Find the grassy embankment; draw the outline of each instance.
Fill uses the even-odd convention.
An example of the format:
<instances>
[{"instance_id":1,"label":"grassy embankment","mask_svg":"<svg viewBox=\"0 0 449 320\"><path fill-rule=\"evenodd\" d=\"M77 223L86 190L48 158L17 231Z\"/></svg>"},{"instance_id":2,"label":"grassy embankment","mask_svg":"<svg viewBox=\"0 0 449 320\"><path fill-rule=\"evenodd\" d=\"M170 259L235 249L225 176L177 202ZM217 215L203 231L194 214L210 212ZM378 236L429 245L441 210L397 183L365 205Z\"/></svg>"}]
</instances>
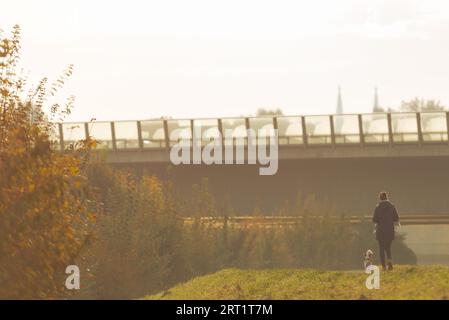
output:
<instances>
[{"instance_id":1,"label":"grassy embankment","mask_svg":"<svg viewBox=\"0 0 449 320\"><path fill-rule=\"evenodd\" d=\"M198 277L158 294L145 297L145 299L279 299L449 299L449 268L442 266L397 266L392 272L381 272L380 290L368 290L365 285L365 281L368 275L361 271L326 271L293 269L255 270L226 269L213 274Z\"/></svg>"}]
</instances>

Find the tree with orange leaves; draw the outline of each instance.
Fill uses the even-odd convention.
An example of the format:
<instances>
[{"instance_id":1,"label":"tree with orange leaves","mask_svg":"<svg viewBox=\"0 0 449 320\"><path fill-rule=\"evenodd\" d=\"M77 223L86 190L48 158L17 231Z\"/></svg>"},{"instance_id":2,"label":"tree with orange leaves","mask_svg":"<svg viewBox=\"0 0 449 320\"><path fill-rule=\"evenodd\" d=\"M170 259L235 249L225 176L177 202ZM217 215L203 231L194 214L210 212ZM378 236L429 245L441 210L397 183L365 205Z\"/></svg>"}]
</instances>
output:
<instances>
[{"instance_id":1,"label":"tree with orange leaves","mask_svg":"<svg viewBox=\"0 0 449 320\"><path fill-rule=\"evenodd\" d=\"M0 33L0 298L14 299L47 298L60 298L67 294L64 284L66 266L75 263L86 244L95 221L95 202L90 201L90 193L83 170L85 159L87 144L82 142L73 147L70 153L61 152L54 149L55 130L51 121L56 117L63 117L70 112L73 101L72 96L63 107L55 103L51 105L49 116L44 115L43 107L54 95L72 73L72 65L52 84L48 86L46 77L37 86L26 93L26 79L17 74L17 66L20 56L20 28L15 25L11 36L7 37Z\"/></svg>"}]
</instances>

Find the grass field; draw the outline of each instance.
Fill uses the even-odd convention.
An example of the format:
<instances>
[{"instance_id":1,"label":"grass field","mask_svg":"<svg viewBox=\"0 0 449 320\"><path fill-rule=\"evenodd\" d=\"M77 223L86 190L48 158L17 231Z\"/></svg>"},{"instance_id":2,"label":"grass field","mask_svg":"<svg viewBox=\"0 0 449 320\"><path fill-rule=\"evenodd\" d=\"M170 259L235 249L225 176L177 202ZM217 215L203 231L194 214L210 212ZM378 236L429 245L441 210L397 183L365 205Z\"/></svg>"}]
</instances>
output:
<instances>
[{"instance_id":1,"label":"grass field","mask_svg":"<svg viewBox=\"0 0 449 320\"><path fill-rule=\"evenodd\" d=\"M396 266L395 270L388 272L381 272L380 279L380 289L368 290L365 285L367 275L362 271L326 271L293 269L253 270L227 269L206 276L198 277L158 294L145 297L145 299L185 299L189 300L202 299L247 299L251 300L262 299L449 299L449 268L442 266Z\"/></svg>"}]
</instances>

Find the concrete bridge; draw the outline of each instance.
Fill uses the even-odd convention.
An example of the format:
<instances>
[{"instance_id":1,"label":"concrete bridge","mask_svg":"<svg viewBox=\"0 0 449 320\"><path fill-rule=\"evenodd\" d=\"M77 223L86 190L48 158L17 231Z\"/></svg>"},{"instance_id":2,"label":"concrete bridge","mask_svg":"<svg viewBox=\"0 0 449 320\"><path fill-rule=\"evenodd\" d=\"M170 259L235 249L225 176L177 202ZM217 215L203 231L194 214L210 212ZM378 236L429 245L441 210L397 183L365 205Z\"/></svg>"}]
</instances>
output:
<instances>
[{"instance_id":1,"label":"concrete bridge","mask_svg":"<svg viewBox=\"0 0 449 320\"><path fill-rule=\"evenodd\" d=\"M264 212L273 212L287 201L293 206L300 192L303 199L312 194L318 202L331 204L339 211L351 215L370 214L379 190L387 190L401 212L420 212L424 214L444 214L449 212L449 112L422 112L418 113L388 113L300 116L283 116L180 120L168 119L58 124L57 147L64 148L71 143L92 136L99 140L98 149L104 151L107 161L113 165L131 167L140 172L147 172L172 179L188 198L193 184L200 182L202 178L208 178L210 191L222 202L228 201L237 212L251 212L257 206ZM258 165L184 165L172 166L168 173L170 148L181 139L191 139L193 130L201 126L203 143L212 138L221 137L223 145L235 145L240 138L245 142L247 129L278 129L279 169L275 176L258 176ZM227 130L232 130L232 139L226 138L219 134Z\"/></svg>"}]
</instances>

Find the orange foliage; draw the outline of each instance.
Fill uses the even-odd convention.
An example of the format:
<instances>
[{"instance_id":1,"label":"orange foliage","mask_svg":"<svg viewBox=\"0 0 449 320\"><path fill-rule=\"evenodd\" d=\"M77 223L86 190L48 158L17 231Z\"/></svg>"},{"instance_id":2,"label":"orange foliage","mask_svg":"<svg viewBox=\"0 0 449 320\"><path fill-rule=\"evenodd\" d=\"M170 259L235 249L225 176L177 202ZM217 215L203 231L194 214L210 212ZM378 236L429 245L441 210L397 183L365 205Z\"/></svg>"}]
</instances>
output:
<instances>
[{"instance_id":1,"label":"orange foliage","mask_svg":"<svg viewBox=\"0 0 449 320\"><path fill-rule=\"evenodd\" d=\"M89 190L84 176L82 172L84 148L78 148L78 152L64 153L52 150L53 127L47 120L40 108L45 100L45 81L41 81L35 92L26 98L22 97L24 79L19 78L14 72L19 54L19 28L15 26L12 39L2 39L0 34L0 213L0 298L16 298L20 299L39 298L56 298L64 295L65 268L68 264L73 264L86 244L91 228L95 222L94 207L89 201ZM57 113L57 108L53 107L52 111Z\"/></svg>"}]
</instances>

